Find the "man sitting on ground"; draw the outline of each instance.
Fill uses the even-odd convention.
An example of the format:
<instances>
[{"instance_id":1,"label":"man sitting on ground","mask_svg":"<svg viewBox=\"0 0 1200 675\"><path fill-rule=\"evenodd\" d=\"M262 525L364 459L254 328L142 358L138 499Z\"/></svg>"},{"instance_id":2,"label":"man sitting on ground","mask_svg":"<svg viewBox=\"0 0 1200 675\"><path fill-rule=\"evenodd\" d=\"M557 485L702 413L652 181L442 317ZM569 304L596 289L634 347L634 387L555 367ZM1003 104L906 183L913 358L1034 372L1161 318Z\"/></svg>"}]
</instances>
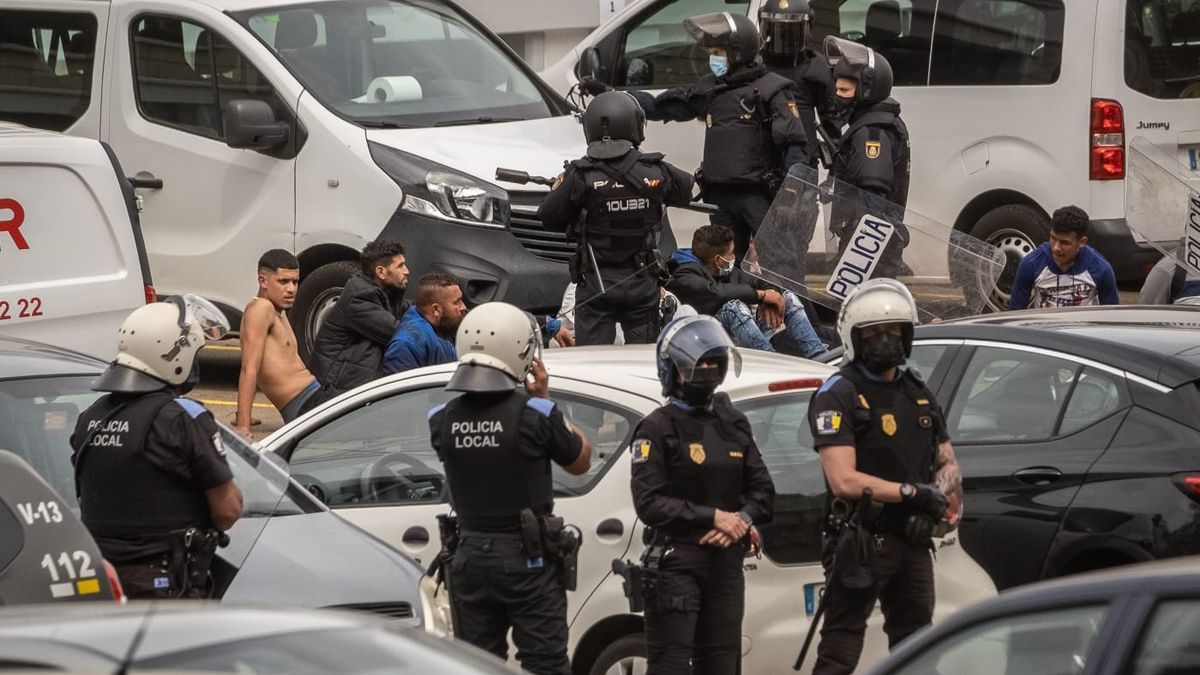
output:
<instances>
[{"instance_id":1,"label":"man sitting on ground","mask_svg":"<svg viewBox=\"0 0 1200 675\"><path fill-rule=\"evenodd\" d=\"M458 327L467 312L459 282L454 276L443 273L430 273L421 277L418 281L413 304L402 317L385 352L382 371L384 375L437 364L456 362L455 336Z\"/></svg>"},{"instance_id":2,"label":"man sitting on ground","mask_svg":"<svg viewBox=\"0 0 1200 675\"><path fill-rule=\"evenodd\" d=\"M1089 221L1088 215L1078 206L1066 206L1055 211L1052 217L1049 240L1022 259L1013 280L1009 308L1013 310L1036 308L1094 305L1119 305L1119 296L1113 269L1109 263L1099 252L1087 245Z\"/></svg>"},{"instance_id":3,"label":"man sitting on ground","mask_svg":"<svg viewBox=\"0 0 1200 675\"><path fill-rule=\"evenodd\" d=\"M353 275L346 283L338 300L325 317L313 346L313 368L319 380L335 395L355 388L376 378L380 370L385 350L393 337L400 318L409 306L404 297L409 275L403 246L397 241L378 240L370 243L363 249L360 259L361 273Z\"/></svg>"},{"instance_id":4,"label":"man sitting on ground","mask_svg":"<svg viewBox=\"0 0 1200 675\"><path fill-rule=\"evenodd\" d=\"M678 298L679 302L691 306L699 313L716 317L730 334L736 346L767 351L779 351L811 359L825 352L826 348L816 333L798 297L790 291L783 292L764 281L747 274L736 266L733 231L723 225L711 224L698 228L693 237L692 248L677 249L666 266L672 277L666 288Z\"/></svg>"},{"instance_id":5,"label":"man sitting on ground","mask_svg":"<svg viewBox=\"0 0 1200 675\"><path fill-rule=\"evenodd\" d=\"M258 263L258 295L245 307L240 330L242 362L239 376L235 428L246 437L250 437L251 413L254 397L260 389L280 412L286 424L331 397L300 359L295 335L285 313L293 306L300 275L299 263L293 254L283 249L273 249L263 254Z\"/></svg>"}]
</instances>

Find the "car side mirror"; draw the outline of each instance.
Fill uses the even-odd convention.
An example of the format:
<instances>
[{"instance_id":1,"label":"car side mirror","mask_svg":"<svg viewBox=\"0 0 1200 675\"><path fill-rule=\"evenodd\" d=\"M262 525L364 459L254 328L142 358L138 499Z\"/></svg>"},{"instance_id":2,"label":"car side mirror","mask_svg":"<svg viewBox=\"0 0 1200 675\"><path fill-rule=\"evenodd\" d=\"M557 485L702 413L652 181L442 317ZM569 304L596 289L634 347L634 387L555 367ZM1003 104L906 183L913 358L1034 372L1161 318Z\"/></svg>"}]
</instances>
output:
<instances>
[{"instance_id":1,"label":"car side mirror","mask_svg":"<svg viewBox=\"0 0 1200 675\"><path fill-rule=\"evenodd\" d=\"M653 68L652 64L643 59L635 57L631 59L627 65L625 77L625 85L633 87L645 87L650 86L653 82Z\"/></svg>"},{"instance_id":2,"label":"car side mirror","mask_svg":"<svg viewBox=\"0 0 1200 675\"><path fill-rule=\"evenodd\" d=\"M577 75L579 79L593 79L602 80L601 73L601 61L598 49L594 47L588 47L582 53L577 68Z\"/></svg>"},{"instance_id":3,"label":"car side mirror","mask_svg":"<svg viewBox=\"0 0 1200 675\"><path fill-rule=\"evenodd\" d=\"M266 102L252 99L231 100L225 105L222 115L226 144L232 148L241 148L259 151L273 149L286 143L289 139L291 131L289 123L276 121L274 112Z\"/></svg>"}]
</instances>

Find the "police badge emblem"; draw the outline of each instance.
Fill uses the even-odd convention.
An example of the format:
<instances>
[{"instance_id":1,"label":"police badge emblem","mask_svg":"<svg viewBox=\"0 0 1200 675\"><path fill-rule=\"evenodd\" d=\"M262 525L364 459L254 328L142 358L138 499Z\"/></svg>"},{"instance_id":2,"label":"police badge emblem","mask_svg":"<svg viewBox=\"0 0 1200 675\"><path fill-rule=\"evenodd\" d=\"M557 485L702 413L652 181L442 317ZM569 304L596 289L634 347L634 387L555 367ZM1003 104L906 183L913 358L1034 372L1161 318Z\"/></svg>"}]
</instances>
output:
<instances>
[{"instance_id":1,"label":"police badge emblem","mask_svg":"<svg viewBox=\"0 0 1200 675\"><path fill-rule=\"evenodd\" d=\"M881 423L882 429L885 434L892 437L897 431L897 424L894 415L889 413L881 416Z\"/></svg>"},{"instance_id":2,"label":"police badge emblem","mask_svg":"<svg viewBox=\"0 0 1200 675\"><path fill-rule=\"evenodd\" d=\"M706 458L705 450L702 444L694 443L689 445L689 455L692 461L698 464L703 464Z\"/></svg>"},{"instance_id":3,"label":"police badge emblem","mask_svg":"<svg viewBox=\"0 0 1200 675\"><path fill-rule=\"evenodd\" d=\"M706 126L710 129L713 125L713 121L712 116L713 115L709 114L706 117Z\"/></svg>"},{"instance_id":4,"label":"police badge emblem","mask_svg":"<svg viewBox=\"0 0 1200 675\"><path fill-rule=\"evenodd\" d=\"M636 439L630 444L631 458L631 462L635 464L643 463L649 460L651 448L651 441L644 439Z\"/></svg>"},{"instance_id":5,"label":"police badge emblem","mask_svg":"<svg viewBox=\"0 0 1200 675\"><path fill-rule=\"evenodd\" d=\"M875 159L880 156L881 148L881 143L878 141L869 140L865 142L865 152L868 159Z\"/></svg>"}]
</instances>

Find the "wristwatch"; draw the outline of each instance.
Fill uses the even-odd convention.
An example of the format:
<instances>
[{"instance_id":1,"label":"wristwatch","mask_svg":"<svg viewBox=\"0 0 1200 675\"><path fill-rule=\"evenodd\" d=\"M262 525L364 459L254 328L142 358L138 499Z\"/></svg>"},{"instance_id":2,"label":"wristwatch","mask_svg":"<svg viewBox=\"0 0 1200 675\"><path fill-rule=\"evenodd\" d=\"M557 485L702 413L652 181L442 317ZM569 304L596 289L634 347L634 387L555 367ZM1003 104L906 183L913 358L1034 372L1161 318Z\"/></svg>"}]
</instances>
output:
<instances>
[{"instance_id":1,"label":"wristwatch","mask_svg":"<svg viewBox=\"0 0 1200 675\"><path fill-rule=\"evenodd\" d=\"M743 511L740 511L735 514L747 525L752 525L752 518L748 514Z\"/></svg>"},{"instance_id":2,"label":"wristwatch","mask_svg":"<svg viewBox=\"0 0 1200 675\"><path fill-rule=\"evenodd\" d=\"M900 494L902 501L906 501L916 495L916 487L909 483L903 483L900 487Z\"/></svg>"}]
</instances>

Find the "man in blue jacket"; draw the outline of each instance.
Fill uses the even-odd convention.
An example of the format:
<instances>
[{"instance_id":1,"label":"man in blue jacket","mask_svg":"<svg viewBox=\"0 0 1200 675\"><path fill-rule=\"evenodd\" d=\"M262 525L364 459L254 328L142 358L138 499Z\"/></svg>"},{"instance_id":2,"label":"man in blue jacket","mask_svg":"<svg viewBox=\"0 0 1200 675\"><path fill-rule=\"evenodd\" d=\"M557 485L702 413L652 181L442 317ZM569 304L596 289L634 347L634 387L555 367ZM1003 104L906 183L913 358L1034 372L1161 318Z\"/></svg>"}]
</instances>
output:
<instances>
[{"instance_id":1,"label":"man in blue jacket","mask_svg":"<svg viewBox=\"0 0 1200 675\"><path fill-rule=\"evenodd\" d=\"M459 282L454 276L443 273L430 273L421 277L418 281L413 304L402 317L386 350L381 370L384 375L427 366L457 361L455 338L458 327L467 312Z\"/></svg>"},{"instance_id":2,"label":"man in blue jacket","mask_svg":"<svg viewBox=\"0 0 1200 675\"><path fill-rule=\"evenodd\" d=\"M1119 304L1119 296L1113 269L1110 264L1099 252L1087 245L1088 215L1078 206L1067 206L1054 211L1049 234L1050 241L1042 244L1034 251L1023 258L1014 277L1009 307L1014 310L1034 308Z\"/></svg>"}]
</instances>

